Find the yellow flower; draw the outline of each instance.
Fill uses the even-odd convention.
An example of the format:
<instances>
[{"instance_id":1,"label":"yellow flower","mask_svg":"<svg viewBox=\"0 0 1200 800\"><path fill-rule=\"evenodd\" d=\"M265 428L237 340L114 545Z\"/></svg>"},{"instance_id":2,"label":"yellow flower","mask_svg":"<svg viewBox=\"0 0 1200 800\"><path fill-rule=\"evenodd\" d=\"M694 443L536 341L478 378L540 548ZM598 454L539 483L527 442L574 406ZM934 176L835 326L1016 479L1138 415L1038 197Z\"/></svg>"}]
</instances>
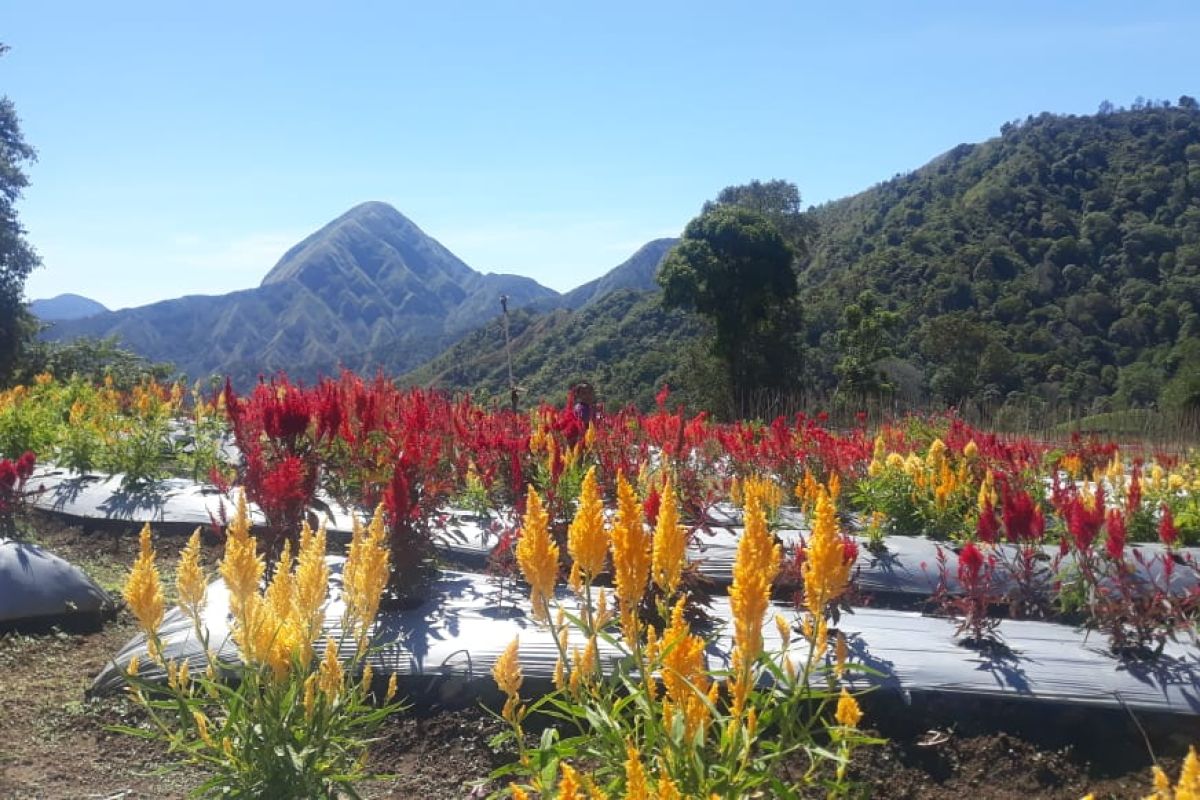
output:
<instances>
[{"instance_id":1,"label":"yellow flower","mask_svg":"<svg viewBox=\"0 0 1200 800\"><path fill-rule=\"evenodd\" d=\"M496 661L492 673L497 686L508 696L501 715L507 720L513 721L514 715L520 701L519 692L523 679L518 656L518 639L514 638L507 648Z\"/></svg>"},{"instance_id":2,"label":"yellow flower","mask_svg":"<svg viewBox=\"0 0 1200 800\"><path fill-rule=\"evenodd\" d=\"M843 544L837 529L836 510L830 498L823 493L817 499L811 534L802 571L805 604L813 621L813 644L818 656L824 655L827 625L825 615L828 605L844 593L848 585L852 564L847 561Z\"/></svg>"},{"instance_id":3,"label":"yellow flower","mask_svg":"<svg viewBox=\"0 0 1200 800\"><path fill-rule=\"evenodd\" d=\"M631 741L627 741L626 746L627 757L625 763L626 789L625 800L648 800L649 796L645 772L640 759L640 755L637 749Z\"/></svg>"},{"instance_id":4,"label":"yellow flower","mask_svg":"<svg viewBox=\"0 0 1200 800\"><path fill-rule=\"evenodd\" d=\"M512 800L529 800L529 795L523 788L515 784L511 784L512 792Z\"/></svg>"},{"instance_id":5,"label":"yellow flower","mask_svg":"<svg viewBox=\"0 0 1200 800\"><path fill-rule=\"evenodd\" d=\"M241 620L243 625L248 607L257 595L265 567L263 559L258 555L256 541L249 536L250 522L244 491L238 497L237 513L228 525L224 554L219 570L229 590L232 611L236 620Z\"/></svg>"},{"instance_id":6,"label":"yellow flower","mask_svg":"<svg viewBox=\"0 0 1200 800\"><path fill-rule=\"evenodd\" d=\"M384 701L384 705L391 703L397 694L398 682L398 678L397 673L393 672L389 678L385 694Z\"/></svg>"},{"instance_id":7,"label":"yellow flower","mask_svg":"<svg viewBox=\"0 0 1200 800\"><path fill-rule=\"evenodd\" d=\"M1182 766L1180 777L1175 792L1175 800L1200 800L1200 762L1194 746L1191 746Z\"/></svg>"},{"instance_id":8,"label":"yellow flower","mask_svg":"<svg viewBox=\"0 0 1200 800\"><path fill-rule=\"evenodd\" d=\"M327 640L324 657L321 662L318 671L318 687L330 703L334 702L340 694L344 681L344 675L342 666L338 658L338 645L332 638Z\"/></svg>"},{"instance_id":9,"label":"yellow flower","mask_svg":"<svg viewBox=\"0 0 1200 800\"><path fill-rule=\"evenodd\" d=\"M618 505L617 514L612 533L613 561L615 590L619 601L622 625L627 641L632 645L637 637L637 610L646 588L651 566L651 541L643 523L642 512L636 493L623 474L618 474Z\"/></svg>"},{"instance_id":10,"label":"yellow flower","mask_svg":"<svg viewBox=\"0 0 1200 800\"><path fill-rule=\"evenodd\" d=\"M842 677L844 673L848 655L848 649L846 637L843 632L838 630L835 641L835 673L838 678Z\"/></svg>"},{"instance_id":11,"label":"yellow flower","mask_svg":"<svg viewBox=\"0 0 1200 800\"><path fill-rule=\"evenodd\" d=\"M689 740L699 730L708 724L709 712L704 696L708 693L710 680L705 655L705 642L701 637L692 635L684 617L685 599L681 597L676 603L672 611L670 626L664 631L662 645L663 650L661 679L665 688L664 706L682 710L685 721L685 738Z\"/></svg>"},{"instance_id":12,"label":"yellow flower","mask_svg":"<svg viewBox=\"0 0 1200 800\"><path fill-rule=\"evenodd\" d=\"M584 795L580 793L581 786L577 772L568 764L563 763L562 768L562 774L559 782L558 789L557 800L584 800Z\"/></svg>"},{"instance_id":13,"label":"yellow flower","mask_svg":"<svg viewBox=\"0 0 1200 800\"><path fill-rule=\"evenodd\" d=\"M214 743L208 731L208 719L201 711L193 710L192 713L199 737L208 747L213 747Z\"/></svg>"},{"instance_id":14,"label":"yellow flower","mask_svg":"<svg viewBox=\"0 0 1200 800\"><path fill-rule=\"evenodd\" d=\"M663 489L653 542L652 561L652 572L654 582L668 597L676 592L681 578L685 559L686 529L679 524L677 502L672 482L668 479Z\"/></svg>"},{"instance_id":15,"label":"yellow flower","mask_svg":"<svg viewBox=\"0 0 1200 800\"><path fill-rule=\"evenodd\" d=\"M887 468L895 470L901 470L905 469L906 462L904 457L900 454L896 452L892 452L886 457L885 464Z\"/></svg>"},{"instance_id":16,"label":"yellow flower","mask_svg":"<svg viewBox=\"0 0 1200 800\"><path fill-rule=\"evenodd\" d=\"M769 604L771 587L780 567L781 549L769 534L762 502L757 493L749 493L746 506L744 530L736 552L732 583L729 594L734 626L733 674L731 684L734 700L733 716L737 717L741 715L746 697L753 682L751 670L763 647L762 623Z\"/></svg>"},{"instance_id":17,"label":"yellow flower","mask_svg":"<svg viewBox=\"0 0 1200 800\"><path fill-rule=\"evenodd\" d=\"M205 577L199 563L201 530L198 526L192 535L182 553L176 569L176 589L179 599L179 604L193 617L198 616L204 605L206 596L206 586Z\"/></svg>"},{"instance_id":18,"label":"yellow flower","mask_svg":"<svg viewBox=\"0 0 1200 800\"><path fill-rule=\"evenodd\" d=\"M137 618L140 626L148 638L151 657L157 661L159 657L156 634L164 613L164 600L158 571L156 566L150 526L146 522L140 533L140 553L133 566L123 592L124 599Z\"/></svg>"},{"instance_id":19,"label":"yellow flower","mask_svg":"<svg viewBox=\"0 0 1200 800\"><path fill-rule=\"evenodd\" d=\"M656 800L683 800L682 794L670 776L666 774L664 770L660 770L661 776L657 788L657 796Z\"/></svg>"},{"instance_id":20,"label":"yellow flower","mask_svg":"<svg viewBox=\"0 0 1200 800\"><path fill-rule=\"evenodd\" d=\"M840 693L835 714L835 718L838 723L844 726L853 728L858 726L863 714L856 699L843 687Z\"/></svg>"},{"instance_id":21,"label":"yellow flower","mask_svg":"<svg viewBox=\"0 0 1200 800\"><path fill-rule=\"evenodd\" d=\"M974 459L978 454L978 446L972 438L964 447L963 454L967 459Z\"/></svg>"},{"instance_id":22,"label":"yellow flower","mask_svg":"<svg viewBox=\"0 0 1200 800\"><path fill-rule=\"evenodd\" d=\"M526 511L523 521L522 532L515 549L516 559L525 579L530 585L534 620L548 621L548 603L553 594L559 563L559 547L550 537L548 515L536 490L530 485L527 492Z\"/></svg>"},{"instance_id":23,"label":"yellow flower","mask_svg":"<svg viewBox=\"0 0 1200 800\"><path fill-rule=\"evenodd\" d=\"M343 568L343 577L346 623L345 629L353 633L361 649L365 649L368 632L377 613L382 593L388 582L390 553L383 518L383 507L381 503L376 509L370 522L366 529L355 519L348 555Z\"/></svg>"},{"instance_id":24,"label":"yellow flower","mask_svg":"<svg viewBox=\"0 0 1200 800\"><path fill-rule=\"evenodd\" d=\"M302 526L298 561L295 576L295 616L300 634L300 662L306 664L312 659L312 644L319 635L323 620L323 607L326 600L328 588L328 567L325 559L326 541L326 531L323 525L314 534L306 521Z\"/></svg>"},{"instance_id":25,"label":"yellow flower","mask_svg":"<svg viewBox=\"0 0 1200 800\"><path fill-rule=\"evenodd\" d=\"M303 703L306 719L311 719L315 709L316 695L318 679L318 673L313 672L308 675L304 682Z\"/></svg>"},{"instance_id":26,"label":"yellow flower","mask_svg":"<svg viewBox=\"0 0 1200 800\"><path fill-rule=\"evenodd\" d=\"M604 529L603 502L593 466L588 469L582 484L578 510L568 530L568 550L573 562L569 583L576 592L581 591L584 580L589 582L604 569L608 548L608 539Z\"/></svg>"}]
</instances>

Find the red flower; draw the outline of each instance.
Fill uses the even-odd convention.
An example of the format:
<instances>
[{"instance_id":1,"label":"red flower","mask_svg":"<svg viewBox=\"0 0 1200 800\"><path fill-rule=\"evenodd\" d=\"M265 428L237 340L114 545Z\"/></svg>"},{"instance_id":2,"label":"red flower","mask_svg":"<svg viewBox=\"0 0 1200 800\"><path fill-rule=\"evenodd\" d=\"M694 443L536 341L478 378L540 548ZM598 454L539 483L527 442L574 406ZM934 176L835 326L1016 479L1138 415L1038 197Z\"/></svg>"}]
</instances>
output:
<instances>
[{"instance_id":1,"label":"red flower","mask_svg":"<svg viewBox=\"0 0 1200 800\"><path fill-rule=\"evenodd\" d=\"M7 459L2 459L0 462L0 490L11 491L14 487L18 479L18 472L16 467L13 462Z\"/></svg>"},{"instance_id":2,"label":"red flower","mask_svg":"<svg viewBox=\"0 0 1200 800\"><path fill-rule=\"evenodd\" d=\"M986 501L977 523L976 536L980 541L990 544L994 544L998 540L999 526L995 516L995 513L990 501Z\"/></svg>"},{"instance_id":3,"label":"red flower","mask_svg":"<svg viewBox=\"0 0 1200 800\"><path fill-rule=\"evenodd\" d=\"M844 537L842 541L843 551L843 561L848 564L852 564L856 562L859 554L859 547L857 542L853 539L849 537Z\"/></svg>"},{"instance_id":4,"label":"red flower","mask_svg":"<svg viewBox=\"0 0 1200 800\"><path fill-rule=\"evenodd\" d=\"M656 487L652 489L643 503L643 513L648 523L652 526L656 525L661 503L661 497Z\"/></svg>"},{"instance_id":5,"label":"red flower","mask_svg":"<svg viewBox=\"0 0 1200 800\"><path fill-rule=\"evenodd\" d=\"M1169 547L1173 546L1177 541L1178 537L1178 531L1173 521L1173 516L1169 507L1164 503L1161 508L1162 512L1158 527L1158 534L1161 541Z\"/></svg>"},{"instance_id":6,"label":"red flower","mask_svg":"<svg viewBox=\"0 0 1200 800\"><path fill-rule=\"evenodd\" d=\"M27 450L20 457L16 463L16 470L18 478L22 483L27 480L32 476L36 462L36 457L33 452Z\"/></svg>"},{"instance_id":7,"label":"red flower","mask_svg":"<svg viewBox=\"0 0 1200 800\"><path fill-rule=\"evenodd\" d=\"M965 587L970 587L977 584L984 561L983 552L972 542L968 541L960 550L958 556L958 580Z\"/></svg>"},{"instance_id":8,"label":"red flower","mask_svg":"<svg viewBox=\"0 0 1200 800\"><path fill-rule=\"evenodd\" d=\"M1003 503L1003 518L1006 535L1010 542L1035 541L1040 540L1044 531L1044 519L1041 512L1028 493L1020 490L1013 490L1004 492Z\"/></svg>"},{"instance_id":9,"label":"red flower","mask_svg":"<svg viewBox=\"0 0 1200 800\"><path fill-rule=\"evenodd\" d=\"M1126 529L1125 520L1120 511L1113 509L1107 513L1107 535L1105 546L1108 556L1115 561L1123 560L1123 552L1126 541Z\"/></svg>"}]
</instances>

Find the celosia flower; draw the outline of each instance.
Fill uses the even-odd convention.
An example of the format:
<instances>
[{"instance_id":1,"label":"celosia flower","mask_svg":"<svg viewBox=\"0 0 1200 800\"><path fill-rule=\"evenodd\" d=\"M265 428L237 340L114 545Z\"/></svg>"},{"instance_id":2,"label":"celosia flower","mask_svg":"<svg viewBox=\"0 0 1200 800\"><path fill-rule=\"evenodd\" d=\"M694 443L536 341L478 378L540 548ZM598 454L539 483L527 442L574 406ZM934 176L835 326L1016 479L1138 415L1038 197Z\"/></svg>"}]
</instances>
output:
<instances>
[{"instance_id":1,"label":"celosia flower","mask_svg":"<svg viewBox=\"0 0 1200 800\"><path fill-rule=\"evenodd\" d=\"M511 721L513 712L519 702L519 692L523 679L518 656L519 641L515 637L493 666L492 674L497 686L504 692L507 697L503 712L504 718Z\"/></svg>"},{"instance_id":2,"label":"celosia flower","mask_svg":"<svg viewBox=\"0 0 1200 800\"><path fill-rule=\"evenodd\" d=\"M663 666L661 677L665 690L663 701L665 712L668 708L682 710L685 722L685 739L690 740L698 730L707 724L709 713L704 697L708 691L710 681L705 655L705 643L703 639L692 634L684 617L685 599L681 597L673 607L670 626L664 631L661 648Z\"/></svg>"},{"instance_id":3,"label":"celosia flower","mask_svg":"<svg viewBox=\"0 0 1200 800\"><path fill-rule=\"evenodd\" d=\"M589 468L582 483L578 510L568 530L568 550L573 562L569 583L576 592L581 591L584 580L591 581L604 568L608 550L608 539L604 529L603 502L596 477L596 467Z\"/></svg>"},{"instance_id":4,"label":"celosia flower","mask_svg":"<svg viewBox=\"0 0 1200 800\"><path fill-rule=\"evenodd\" d=\"M734 625L733 675L731 681L734 700L733 716L740 717L752 681L751 670L763 647L762 623L769 604L771 586L780 568L781 548L769 534L761 498L757 492L747 492L744 529L736 554L729 596ZM838 549L840 562L840 544Z\"/></svg>"},{"instance_id":5,"label":"celosia flower","mask_svg":"<svg viewBox=\"0 0 1200 800\"><path fill-rule=\"evenodd\" d=\"M668 596L674 594L680 582L685 559L686 531L679 523L677 501L672 483L669 479L663 489L653 542L652 559L652 573L655 584Z\"/></svg>"},{"instance_id":6,"label":"celosia flower","mask_svg":"<svg viewBox=\"0 0 1200 800\"><path fill-rule=\"evenodd\" d=\"M390 551L383 519L384 510L381 503L376 509L371 521L365 529L355 520L348 554L343 569L343 595L345 603L346 629L355 635L361 648L365 647L367 633L377 613L382 593L388 582Z\"/></svg>"},{"instance_id":7,"label":"celosia flower","mask_svg":"<svg viewBox=\"0 0 1200 800\"><path fill-rule=\"evenodd\" d=\"M265 566L263 559L258 555L256 542L249 535L250 521L245 492L240 492L238 498L237 511L227 528L224 555L218 571L225 581L230 594L231 609L236 619L245 616L246 607L257 594Z\"/></svg>"},{"instance_id":8,"label":"celosia flower","mask_svg":"<svg viewBox=\"0 0 1200 800\"><path fill-rule=\"evenodd\" d=\"M615 589L620 605L622 625L626 637L631 643L636 640L636 610L645 592L651 564L651 542L642 520L640 505L632 487L622 474L618 474L618 510L612 533L613 560Z\"/></svg>"},{"instance_id":9,"label":"celosia flower","mask_svg":"<svg viewBox=\"0 0 1200 800\"><path fill-rule=\"evenodd\" d=\"M181 554L176 571L176 589L181 607L194 618L199 615L204 605L206 596L206 584L203 572L199 564L201 528L196 528Z\"/></svg>"},{"instance_id":10,"label":"celosia flower","mask_svg":"<svg viewBox=\"0 0 1200 800\"><path fill-rule=\"evenodd\" d=\"M150 525L146 522L140 533L140 553L132 568L123 591L123 596L126 602L139 621L139 625L148 637L150 654L155 660L159 659L156 634L164 613L164 601L152 543Z\"/></svg>"},{"instance_id":11,"label":"celosia flower","mask_svg":"<svg viewBox=\"0 0 1200 800\"><path fill-rule=\"evenodd\" d=\"M1189 746L1189 751L1184 760L1180 776L1175 792L1175 800L1200 800L1200 762L1194 746Z\"/></svg>"},{"instance_id":12,"label":"celosia flower","mask_svg":"<svg viewBox=\"0 0 1200 800\"><path fill-rule=\"evenodd\" d=\"M331 704L335 701L343 688L344 678L343 668L338 658L338 647L336 641L331 638L326 641L325 653L318 670L318 688Z\"/></svg>"},{"instance_id":13,"label":"celosia flower","mask_svg":"<svg viewBox=\"0 0 1200 800\"><path fill-rule=\"evenodd\" d=\"M534 620L548 621L547 604L553 592L558 573L559 547L552 539L548 530L549 520L539 495L531 484L527 489L526 507L521 534L515 549L516 559L526 581L531 586L531 600Z\"/></svg>"},{"instance_id":14,"label":"celosia flower","mask_svg":"<svg viewBox=\"0 0 1200 800\"><path fill-rule=\"evenodd\" d=\"M802 577L804 585L804 601L812 620L813 647L823 655L827 642L826 637L827 625L825 616L828 605L844 593L848 585L853 562L847 559L842 539L839 535L834 504L826 494L822 493L818 496L813 518L812 531L802 569Z\"/></svg>"},{"instance_id":15,"label":"celosia flower","mask_svg":"<svg viewBox=\"0 0 1200 800\"><path fill-rule=\"evenodd\" d=\"M562 774L558 786L557 800L585 800L584 796L581 792L581 784L577 773L568 763L562 763Z\"/></svg>"},{"instance_id":16,"label":"celosia flower","mask_svg":"<svg viewBox=\"0 0 1200 800\"><path fill-rule=\"evenodd\" d=\"M1161 541L1166 545L1170 547L1176 544L1178 537L1178 531L1174 523L1171 510L1165 503L1161 507L1161 515L1158 527L1158 534Z\"/></svg>"},{"instance_id":17,"label":"celosia flower","mask_svg":"<svg viewBox=\"0 0 1200 800\"><path fill-rule=\"evenodd\" d=\"M314 534L306 521L302 526L299 555L295 576L295 614L299 629L302 633L300 659L301 663L308 663L312 657L312 643L319 635L323 619L322 610L328 593L328 567L325 559L326 531L323 525Z\"/></svg>"},{"instance_id":18,"label":"celosia flower","mask_svg":"<svg viewBox=\"0 0 1200 800\"><path fill-rule=\"evenodd\" d=\"M836 721L843 726L856 728L861 720L863 713L856 699L843 687L840 693L835 714Z\"/></svg>"},{"instance_id":19,"label":"celosia flower","mask_svg":"<svg viewBox=\"0 0 1200 800\"><path fill-rule=\"evenodd\" d=\"M1107 531L1105 543L1106 552L1113 561L1122 561L1126 539L1126 530L1125 519L1118 510L1113 509L1108 512L1107 519Z\"/></svg>"},{"instance_id":20,"label":"celosia flower","mask_svg":"<svg viewBox=\"0 0 1200 800\"><path fill-rule=\"evenodd\" d=\"M639 753L632 741L627 741L626 746L627 757L625 763L625 775L626 779L625 800L648 800L649 796L646 777Z\"/></svg>"}]
</instances>

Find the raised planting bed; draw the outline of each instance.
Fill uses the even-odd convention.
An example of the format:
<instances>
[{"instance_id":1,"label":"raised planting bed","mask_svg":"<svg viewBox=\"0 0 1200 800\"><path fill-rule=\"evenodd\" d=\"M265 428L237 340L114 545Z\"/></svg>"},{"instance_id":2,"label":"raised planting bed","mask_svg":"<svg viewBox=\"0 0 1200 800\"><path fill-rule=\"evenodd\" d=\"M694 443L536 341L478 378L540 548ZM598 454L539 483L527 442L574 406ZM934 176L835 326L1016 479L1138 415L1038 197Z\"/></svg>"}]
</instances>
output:
<instances>
[{"instance_id":1,"label":"raised planting bed","mask_svg":"<svg viewBox=\"0 0 1200 800\"><path fill-rule=\"evenodd\" d=\"M1150 661L1121 660L1109 653L1101 640L1062 624L1021 621L1005 622L1003 647L977 650L953 642L949 622L912 612L859 608L841 617L840 628L848 638L851 665L863 665L878 674L859 673L850 683L857 688L871 686L903 698L924 694L962 695L1053 704L1189 715L1200 714L1200 660L1194 647L1169 643L1160 657ZM441 700L492 692L491 669L504 649L519 635L522 670L528 679L549 684L558 652L547 628L533 622L525 596L514 597L511 585L504 590L495 579L472 573L444 572L426 603L409 610L381 610L373 635L374 650L368 659L377 675L400 674L416 700L427 694ZM206 667L206 654L189 621L178 609L169 613L159 630L167 659L187 659L193 671ZM210 585L204 619L211 647L221 662L237 663L237 651L229 636L229 597L222 581ZM151 679L166 677L147 657L145 638L139 635L129 642L92 684L93 693L109 693L124 684L123 671L135 654L139 659L141 676ZM715 597L710 612L716 623L708 654L710 668L720 670L727 664L731 644L729 600ZM341 603L335 599L326 606L324 635L340 639ZM806 641L796 636L788 655L799 665L808 658ZM778 649L780 640L773 624L763 626L767 650ZM342 559L330 556L332 583L338 585ZM601 644L600 659L614 659L616 651ZM791 617L792 608L778 603L774 610ZM561 592L558 599L570 607L573 597Z\"/></svg>"}]
</instances>

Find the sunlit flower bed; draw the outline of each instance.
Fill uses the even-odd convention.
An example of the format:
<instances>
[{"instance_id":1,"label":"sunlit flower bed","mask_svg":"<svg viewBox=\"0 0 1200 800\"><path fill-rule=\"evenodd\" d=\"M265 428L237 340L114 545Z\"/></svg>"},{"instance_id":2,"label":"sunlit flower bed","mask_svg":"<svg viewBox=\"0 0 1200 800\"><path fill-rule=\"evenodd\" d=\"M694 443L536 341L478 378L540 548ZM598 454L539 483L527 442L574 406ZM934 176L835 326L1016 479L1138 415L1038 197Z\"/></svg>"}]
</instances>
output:
<instances>
[{"instance_id":1,"label":"sunlit flower bed","mask_svg":"<svg viewBox=\"0 0 1200 800\"><path fill-rule=\"evenodd\" d=\"M1200 543L1200 455L1154 452L1121 453L1113 444L1079 439L1053 444L981 432L953 417L919 417L835 431L822 416L725 423L671 408L665 389L653 414L626 410L597 413L587 425L570 409L543 405L524 414L347 373L306 388L279 376L241 397L230 385L210 396L148 382L129 392L46 377L0 395L0 456L53 463L74 470L122 473L132 486L170 473L202 477L260 509L266 524L251 538L245 502L237 505L220 571L231 593L243 673L232 695L217 674L195 679L165 665L179 715L163 717L157 731L190 757L217 765L227 787L261 780L272 756L249 747L243 727L269 717L282 741L304 753L302 726L318 716L339 727L315 787L351 786L357 738L378 718L365 702L371 684L336 671L337 645L316 652L316 610L326 601L317 561L326 540L316 527L325 498L349 508L376 509L373 523L355 533L345 576L364 598L353 623L356 659L370 649L366 633L379 603L412 603L432 579L443 510L457 505L501 521L491 559L494 570L524 579L536 621L549 628L560 651L553 692L538 699L522 698L518 641L495 668L517 761L498 776L511 796L606 797L797 796L819 784L833 796L846 793L845 769L854 747L871 742L858 731L861 711L845 688L846 644L832 622L858 593L854 578L869 560L885 558L894 536L923 537L940 543L931 602L968 645L999 641L1004 617L1068 619L1103 631L1118 658L1152 658L1169 638L1194 641L1200 596L1196 562L1185 547ZM734 642L729 664L717 669L705 659L702 592L688 548L728 501L741 509L740 537L729 590ZM163 611L148 533L126 595L152 639ZM523 726L533 712L566 721L584 733L530 741ZM806 639L807 664L764 650L763 624L777 626L781 640ZM192 547L178 578L179 595L197 613L203 598ZM796 586L796 617L768 619L768 600L784 585ZM796 545L784 547L774 534L792 506L808 521ZM570 612L552 598L563 580L580 601ZM607 665L597 657L599 641L622 655ZM167 711L159 702L134 680L148 709ZM0 506L12 519L22 504Z\"/></svg>"}]
</instances>

